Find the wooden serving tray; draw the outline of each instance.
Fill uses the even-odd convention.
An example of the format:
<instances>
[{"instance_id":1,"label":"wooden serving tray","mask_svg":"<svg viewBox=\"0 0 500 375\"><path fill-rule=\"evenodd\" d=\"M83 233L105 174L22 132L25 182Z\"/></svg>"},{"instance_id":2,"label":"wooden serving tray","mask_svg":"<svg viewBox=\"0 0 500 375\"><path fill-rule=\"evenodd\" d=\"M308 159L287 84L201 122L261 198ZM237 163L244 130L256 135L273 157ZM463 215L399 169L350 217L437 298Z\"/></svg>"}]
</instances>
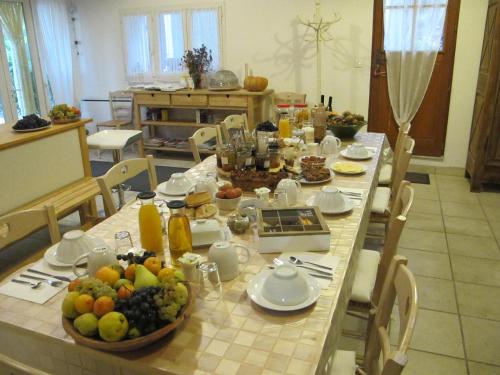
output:
<instances>
[{"instance_id":1,"label":"wooden serving tray","mask_svg":"<svg viewBox=\"0 0 500 375\"><path fill-rule=\"evenodd\" d=\"M74 117L76 118L66 119L52 119L51 117L51 122L54 124L65 124L75 122L80 120L80 117Z\"/></svg>"},{"instance_id":2,"label":"wooden serving tray","mask_svg":"<svg viewBox=\"0 0 500 375\"><path fill-rule=\"evenodd\" d=\"M97 338L87 337L82 335L74 328L72 320L62 317L62 321L63 327L68 334L73 338L76 343L95 349L116 352L124 352L139 349L155 342L162 338L175 329L188 317L189 317L194 307L194 294L188 282L185 284L188 290L188 301L182 308L176 320L173 322L147 335L132 339L128 339L115 342L107 342Z\"/></svg>"}]
</instances>

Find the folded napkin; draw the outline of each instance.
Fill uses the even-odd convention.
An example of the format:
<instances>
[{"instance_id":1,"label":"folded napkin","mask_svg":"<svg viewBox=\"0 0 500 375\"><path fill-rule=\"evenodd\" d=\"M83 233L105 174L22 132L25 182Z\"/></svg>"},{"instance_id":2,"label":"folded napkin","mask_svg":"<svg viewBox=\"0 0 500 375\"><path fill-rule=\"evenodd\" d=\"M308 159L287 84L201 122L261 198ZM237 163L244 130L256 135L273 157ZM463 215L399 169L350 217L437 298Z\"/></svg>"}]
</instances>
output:
<instances>
[{"instance_id":1,"label":"folded napkin","mask_svg":"<svg viewBox=\"0 0 500 375\"><path fill-rule=\"evenodd\" d=\"M299 259L303 262L307 261L311 262L328 267L332 268L332 271L328 270L313 266L313 265L306 263L303 265L308 267L333 274L334 274L338 265L340 261L339 257L326 253L298 252L289 252L285 253L282 253L279 259L283 261L288 263L291 255ZM331 281L326 279L320 278L315 278L319 284L322 289L326 289L330 285ZM315 274L322 274L308 269L301 268L303 272Z\"/></svg>"},{"instance_id":2,"label":"folded napkin","mask_svg":"<svg viewBox=\"0 0 500 375\"><path fill-rule=\"evenodd\" d=\"M354 207L359 207L363 198L364 198L366 194L366 190L364 189L352 188L337 186L338 190L342 192L343 193L350 193L361 194L360 197L361 199L358 199L357 196L351 196L348 194L342 194L345 196L343 197L352 198L351 200L353 203Z\"/></svg>"},{"instance_id":3,"label":"folded napkin","mask_svg":"<svg viewBox=\"0 0 500 375\"><path fill-rule=\"evenodd\" d=\"M31 268L54 275L70 277L73 281L76 277L70 268L57 268L52 267L43 259L42 259L8 276L6 281L0 286L0 293L9 296L28 301L40 304L44 304L46 302L62 290L66 288L68 284L67 282L63 282L59 287L55 287L43 282L41 284L37 289L33 289L28 285L15 283L9 280L15 279L37 283L37 281L19 277L20 274L23 273L37 277L55 280L54 278L33 273L26 271L27 268Z\"/></svg>"}]
</instances>

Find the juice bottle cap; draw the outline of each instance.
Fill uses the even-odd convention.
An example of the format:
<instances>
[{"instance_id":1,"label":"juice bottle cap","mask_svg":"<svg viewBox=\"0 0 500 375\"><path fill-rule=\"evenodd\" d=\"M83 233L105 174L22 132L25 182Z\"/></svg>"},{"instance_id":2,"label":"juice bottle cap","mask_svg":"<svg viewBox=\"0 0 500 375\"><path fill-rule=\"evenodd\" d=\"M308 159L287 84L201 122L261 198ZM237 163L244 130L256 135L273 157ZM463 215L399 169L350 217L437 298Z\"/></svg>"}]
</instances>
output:
<instances>
[{"instance_id":1,"label":"juice bottle cap","mask_svg":"<svg viewBox=\"0 0 500 375\"><path fill-rule=\"evenodd\" d=\"M185 202L182 200L172 200L167 203L167 207L173 209L177 209L182 208L186 206Z\"/></svg>"},{"instance_id":2,"label":"juice bottle cap","mask_svg":"<svg viewBox=\"0 0 500 375\"><path fill-rule=\"evenodd\" d=\"M144 200L145 199L153 199L156 195L156 193L155 192L147 191L146 192L142 192L137 195L137 198Z\"/></svg>"}]
</instances>

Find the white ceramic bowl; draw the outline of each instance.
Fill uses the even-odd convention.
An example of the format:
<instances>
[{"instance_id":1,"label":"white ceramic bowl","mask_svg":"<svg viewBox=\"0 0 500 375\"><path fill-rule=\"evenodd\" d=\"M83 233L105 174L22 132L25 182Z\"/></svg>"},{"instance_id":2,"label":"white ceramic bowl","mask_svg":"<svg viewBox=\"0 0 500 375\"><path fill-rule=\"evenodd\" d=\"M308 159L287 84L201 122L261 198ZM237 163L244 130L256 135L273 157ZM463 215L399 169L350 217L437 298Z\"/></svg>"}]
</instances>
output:
<instances>
[{"instance_id":1,"label":"white ceramic bowl","mask_svg":"<svg viewBox=\"0 0 500 375\"><path fill-rule=\"evenodd\" d=\"M354 143L348 147L346 152L348 156L361 158L366 157L369 155L368 151L364 146L363 144L359 143Z\"/></svg>"},{"instance_id":2,"label":"white ceramic bowl","mask_svg":"<svg viewBox=\"0 0 500 375\"><path fill-rule=\"evenodd\" d=\"M72 264L77 258L93 249L95 245L94 241L81 230L72 230L64 234L56 250L55 255L56 260L62 263Z\"/></svg>"},{"instance_id":3,"label":"white ceramic bowl","mask_svg":"<svg viewBox=\"0 0 500 375\"><path fill-rule=\"evenodd\" d=\"M236 210L241 199L241 195L240 197L232 199L225 199L217 198L216 196L216 206L217 206L219 210L227 211L231 211Z\"/></svg>"},{"instance_id":4,"label":"white ceramic bowl","mask_svg":"<svg viewBox=\"0 0 500 375\"><path fill-rule=\"evenodd\" d=\"M170 178L165 184L164 193L169 194L177 194L181 195L187 193L192 186L192 182L186 177L184 173L173 173Z\"/></svg>"},{"instance_id":5,"label":"white ceramic bowl","mask_svg":"<svg viewBox=\"0 0 500 375\"><path fill-rule=\"evenodd\" d=\"M324 186L320 192L315 196L314 203L316 205L326 212L330 211L330 212L342 210L345 205L345 201L343 197L338 189L332 186Z\"/></svg>"},{"instance_id":6,"label":"white ceramic bowl","mask_svg":"<svg viewBox=\"0 0 500 375\"><path fill-rule=\"evenodd\" d=\"M305 301L309 295L309 290L307 282L304 276L295 266L288 264L284 264L275 268L273 272L268 276L264 282L262 289L262 294L265 299L277 305L286 306L292 306L297 305Z\"/></svg>"}]
</instances>

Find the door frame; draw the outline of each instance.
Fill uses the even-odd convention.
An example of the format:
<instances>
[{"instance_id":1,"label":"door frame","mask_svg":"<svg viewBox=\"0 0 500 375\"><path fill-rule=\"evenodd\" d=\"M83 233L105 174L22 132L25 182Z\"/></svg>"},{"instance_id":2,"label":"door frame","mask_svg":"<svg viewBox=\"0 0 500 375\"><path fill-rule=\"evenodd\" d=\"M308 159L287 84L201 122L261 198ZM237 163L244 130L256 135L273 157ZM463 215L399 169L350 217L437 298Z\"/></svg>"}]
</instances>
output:
<instances>
[{"instance_id":1,"label":"door frame","mask_svg":"<svg viewBox=\"0 0 500 375\"><path fill-rule=\"evenodd\" d=\"M0 26L0 76L5 77L9 79L2 79L0 82L0 100L3 106L3 112L5 123L13 122L17 116L17 112L12 96L12 89L13 91L12 84L8 70L6 51L4 44L3 32Z\"/></svg>"}]
</instances>

